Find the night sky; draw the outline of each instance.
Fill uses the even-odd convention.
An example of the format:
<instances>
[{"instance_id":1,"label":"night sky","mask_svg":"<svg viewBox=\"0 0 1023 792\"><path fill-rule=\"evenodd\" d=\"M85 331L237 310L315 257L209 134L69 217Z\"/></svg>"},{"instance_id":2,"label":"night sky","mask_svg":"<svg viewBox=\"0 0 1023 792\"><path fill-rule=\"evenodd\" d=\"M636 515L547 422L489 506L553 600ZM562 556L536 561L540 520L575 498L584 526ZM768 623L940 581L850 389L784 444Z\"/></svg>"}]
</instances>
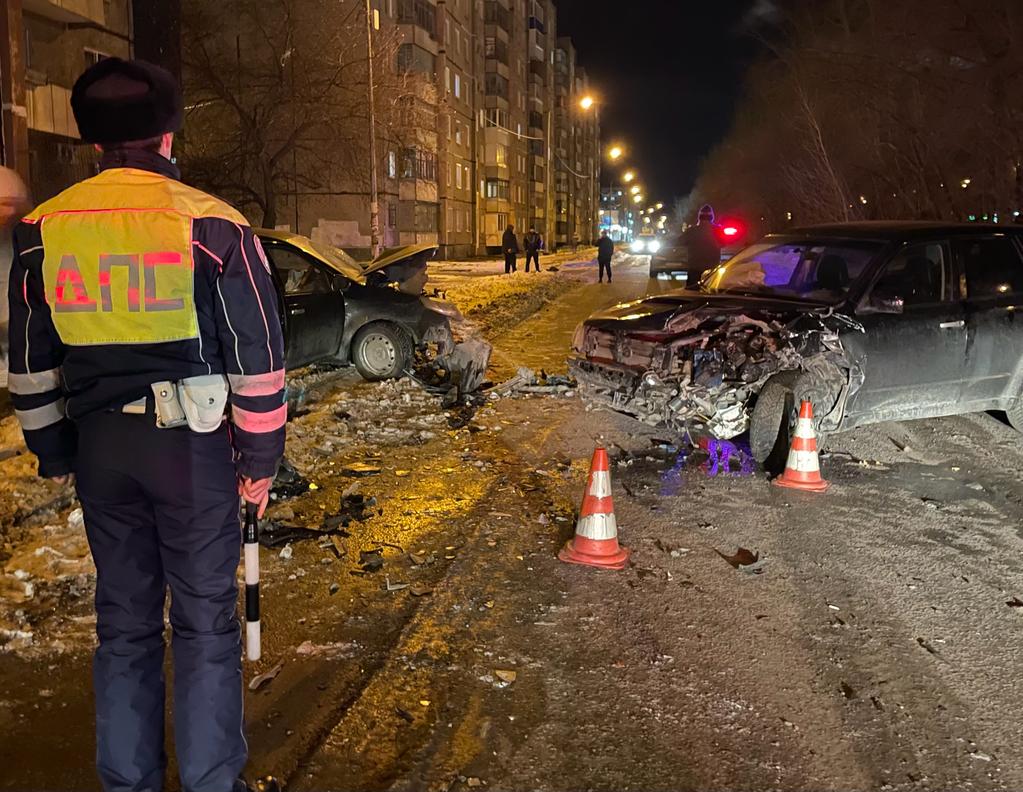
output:
<instances>
[{"instance_id":1,"label":"night sky","mask_svg":"<svg viewBox=\"0 0 1023 792\"><path fill-rule=\"evenodd\" d=\"M571 36L601 104L604 141L625 143L629 153L627 166L634 166L651 200L670 202L673 197L689 193L702 159L729 129L745 69L758 52L749 30L769 22L774 10L773 0L645 0L623 1L557 0L558 34ZM625 168L605 164L605 184Z\"/></svg>"}]
</instances>

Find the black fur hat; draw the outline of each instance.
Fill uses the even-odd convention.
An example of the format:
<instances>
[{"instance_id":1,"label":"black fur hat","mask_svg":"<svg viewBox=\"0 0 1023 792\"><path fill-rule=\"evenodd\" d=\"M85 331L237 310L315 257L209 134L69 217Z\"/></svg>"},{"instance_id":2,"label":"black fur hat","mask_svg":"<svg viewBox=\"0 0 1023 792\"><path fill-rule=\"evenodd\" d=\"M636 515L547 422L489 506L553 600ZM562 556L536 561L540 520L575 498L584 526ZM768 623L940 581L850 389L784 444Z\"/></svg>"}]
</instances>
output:
<instances>
[{"instance_id":1,"label":"black fur hat","mask_svg":"<svg viewBox=\"0 0 1023 792\"><path fill-rule=\"evenodd\" d=\"M163 68L140 60L127 61L119 58L107 58L87 69L76 82L72 91L71 104L81 137L85 142L100 144L120 143L150 139L169 132L177 132L183 124L184 112L181 88L173 76Z\"/></svg>"}]
</instances>

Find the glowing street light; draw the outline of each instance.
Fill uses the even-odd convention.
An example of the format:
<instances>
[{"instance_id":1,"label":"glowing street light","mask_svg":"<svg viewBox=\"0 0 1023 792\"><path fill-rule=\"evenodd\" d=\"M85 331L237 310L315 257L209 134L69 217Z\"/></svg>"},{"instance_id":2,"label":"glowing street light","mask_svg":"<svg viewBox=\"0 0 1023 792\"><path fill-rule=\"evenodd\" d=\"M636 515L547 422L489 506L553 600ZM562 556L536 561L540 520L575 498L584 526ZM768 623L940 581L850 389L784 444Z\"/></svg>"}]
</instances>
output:
<instances>
[{"instance_id":1,"label":"glowing street light","mask_svg":"<svg viewBox=\"0 0 1023 792\"><path fill-rule=\"evenodd\" d=\"M660 202L658 203L657 203L655 208L658 210L664 209L663 208L664 204Z\"/></svg>"},{"instance_id":2,"label":"glowing street light","mask_svg":"<svg viewBox=\"0 0 1023 792\"><path fill-rule=\"evenodd\" d=\"M619 145L614 145L608 150L608 155L611 160L616 160L622 157L624 153L623 148Z\"/></svg>"},{"instance_id":3,"label":"glowing street light","mask_svg":"<svg viewBox=\"0 0 1023 792\"><path fill-rule=\"evenodd\" d=\"M636 195L640 193L641 189L639 185L635 185L630 188L630 192L632 195Z\"/></svg>"},{"instance_id":4,"label":"glowing street light","mask_svg":"<svg viewBox=\"0 0 1023 792\"><path fill-rule=\"evenodd\" d=\"M635 179L635 173L632 171L627 171L623 176L623 181L627 184L631 182Z\"/></svg>"},{"instance_id":5,"label":"glowing street light","mask_svg":"<svg viewBox=\"0 0 1023 792\"><path fill-rule=\"evenodd\" d=\"M592 96L588 95L581 98L579 102L579 106L584 110L589 110L595 105L595 100Z\"/></svg>"},{"instance_id":6,"label":"glowing street light","mask_svg":"<svg viewBox=\"0 0 1023 792\"><path fill-rule=\"evenodd\" d=\"M644 198L643 196L639 194L634 194L633 199L634 203L639 204L643 202Z\"/></svg>"}]
</instances>

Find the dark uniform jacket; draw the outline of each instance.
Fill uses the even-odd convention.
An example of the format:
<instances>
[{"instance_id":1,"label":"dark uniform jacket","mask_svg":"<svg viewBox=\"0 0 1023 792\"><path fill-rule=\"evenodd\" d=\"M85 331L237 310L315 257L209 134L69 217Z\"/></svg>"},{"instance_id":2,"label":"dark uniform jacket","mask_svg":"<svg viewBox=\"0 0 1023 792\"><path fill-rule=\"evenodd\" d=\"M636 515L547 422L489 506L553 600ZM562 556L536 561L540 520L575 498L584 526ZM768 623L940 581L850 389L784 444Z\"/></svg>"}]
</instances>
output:
<instances>
[{"instance_id":1,"label":"dark uniform jacket","mask_svg":"<svg viewBox=\"0 0 1023 792\"><path fill-rule=\"evenodd\" d=\"M272 477L284 449L286 415L284 349L275 289L265 253L242 215L220 200L181 184L176 166L154 152L132 151L105 154L100 174L74 186L30 213L14 231L15 252L10 280L10 392L29 449L40 458L39 475L56 476L72 472L76 446L75 421L97 411L115 409L151 394L151 383L210 374L228 375L231 431L238 474L252 478Z\"/></svg>"},{"instance_id":2,"label":"dark uniform jacket","mask_svg":"<svg viewBox=\"0 0 1023 792\"><path fill-rule=\"evenodd\" d=\"M688 260L687 282L691 284L696 282L706 270L720 265L721 245L718 239L716 227L711 223L703 222L689 228L683 234L682 241L687 250Z\"/></svg>"},{"instance_id":3,"label":"dark uniform jacket","mask_svg":"<svg viewBox=\"0 0 1023 792\"><path fill-rule=\"evenodd\" d=\"M517 238L514 232L507 229L503 234L502 243L503 250L505 254L515 254L519 252L519 247Z\"/></svg>"},{"instance_id":4,"label":"dark uniform jacket","mask_svg":"<svg viewBox=\"0 0 1023 792\"><path fill-rule=\"evenodd\" d=\"M609 237L605 236L600 238L597 243L598 255L598 261L606 263L610 263L613 257L614 249L614 241Z\"/></svg>"},{"instance_id":5,"label":"dark uniform jacket","mask_svg":"<svg viewBox=\"0 0 1023 792\"><path fill-rule=\"evenodd\" d=\"M541 251L544 245L542 236L536 232L528 232L523 239L524 248L527 253L532 253Z\"/></svg>"}]
</instances>

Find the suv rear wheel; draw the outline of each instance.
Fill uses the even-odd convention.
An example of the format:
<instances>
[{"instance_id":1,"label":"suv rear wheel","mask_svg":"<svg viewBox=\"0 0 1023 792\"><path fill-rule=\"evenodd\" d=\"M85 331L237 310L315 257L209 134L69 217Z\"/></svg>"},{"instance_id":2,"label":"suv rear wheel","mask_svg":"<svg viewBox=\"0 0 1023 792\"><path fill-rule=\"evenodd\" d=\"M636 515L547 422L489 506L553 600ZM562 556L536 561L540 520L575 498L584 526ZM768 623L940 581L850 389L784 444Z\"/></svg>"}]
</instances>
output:
<instances>
[{"instance_id":1,"label":"suv rear wheel","mask_svg":"<svg viewBox=\"0 0 1023 792\"><path fill-rule=\"evenodd\" d=\"M413 340L407 331L396 325L384 322L374 322L360 329L352 340L351 359L362 377L369 381L379 381L400 377L412 365L414 350Z\"/></svg>"}]
</instances>

